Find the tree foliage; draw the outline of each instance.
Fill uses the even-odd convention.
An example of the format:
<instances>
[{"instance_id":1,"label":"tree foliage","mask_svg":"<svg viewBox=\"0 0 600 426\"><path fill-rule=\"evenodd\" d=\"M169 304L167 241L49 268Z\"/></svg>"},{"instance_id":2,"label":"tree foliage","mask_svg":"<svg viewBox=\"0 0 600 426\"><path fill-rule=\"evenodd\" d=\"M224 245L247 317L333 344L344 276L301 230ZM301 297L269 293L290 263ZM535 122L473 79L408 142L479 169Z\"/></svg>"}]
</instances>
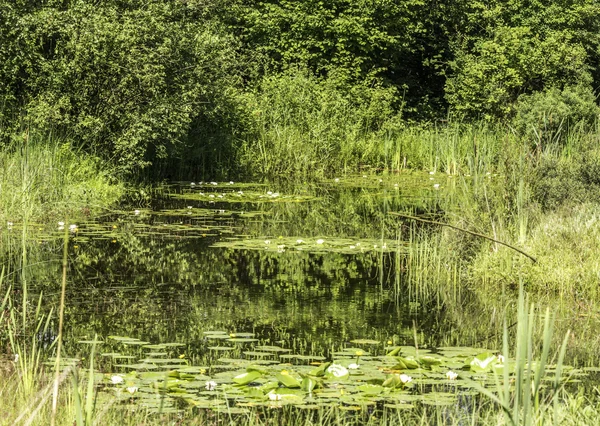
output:
<instances>
[{"instance_id":1,"label":"tree foliage","mask_svg":"<svg viewBox=\"0 0 600 426\"><path fill-rule=\"evenodd\" d=\"M162 1L140 2L114 1L101 3L79 1L67 7L60 6L63 2L37 7L13 5L6 1L2 6L2 21L11 23L2 32L3 57L0 74L5 115L22 113L36 126L60 129L73 134L89 149L99 152L113 160L124 172L146 166L153 159L176 153L186 140L191 129L208 116L217 114L227 101L231 88L238 84L235 40L224 32L215 20L207 19L202 11L180 1Z\"/></svg>"},{"instance_id":2,"label":"tree foliage","mask_svg":"<svg viewBox=\"0 0 600 426\"><path fill-rule=\"evenodd\" d=\"M134 172L152 163L172 164L177 159L232 169L240 141L252 137L261 121L253 116L256 93L271 93L262 89L291 70L302 69L329 88L339 91L339 99L348 99L368 87L381 88L394 95L384 101L403 117L427 121L452 113L468 119L517 120L515 126L532 117L544 117L553 112L546 111L555 100L561 107L558 121L593 120L597 115L595 94L600 84L600 7L595 0L501 0L469 2L465 0L333 0L326 2L314 0L86 0L30 2L23 0L0 0L0 127L4 136L12 133L11 123L29 122L37 126L71 134L87 150L103 156L125 172Z\"/></svg>"}]
</instances>

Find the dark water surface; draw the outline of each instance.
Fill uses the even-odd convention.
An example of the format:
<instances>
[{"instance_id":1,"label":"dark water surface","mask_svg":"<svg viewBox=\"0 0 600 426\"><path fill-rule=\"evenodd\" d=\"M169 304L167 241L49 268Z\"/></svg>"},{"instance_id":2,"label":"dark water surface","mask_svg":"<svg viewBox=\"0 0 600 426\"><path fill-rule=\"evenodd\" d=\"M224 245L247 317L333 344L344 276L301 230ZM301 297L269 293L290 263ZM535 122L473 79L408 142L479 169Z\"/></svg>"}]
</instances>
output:
<instances>
[{"instance_id":1,"label":"dark water surface","mask_svg":"<svg viewBox=\"0 0 600 426\"><path fill-rule=\"evenodd\" d=\"M146 205L132 205L79 225L70 238L65 347L73 354L81 349L75 342L98 335L104 339L110 335L128 336L153 343L178 342L186 344L189 356L206 354L205 331L252 332L265 343L279 343L299 352L327 355L355 339L371 339L405 345L434 346L444 342L448 332L460 327L446 315L447 303L434 294L424 299L405 276L408 241L415 232L435 232L388 215L391 210L437 218L452 207L452 180L444 175L412 174L400 176L344 179L315 185L253 184L184 182L169 185ZM54 237L40 243L39 270L32 266L36 289L44 290L48 306L54 305L60 275L61 231ZM483 336L466 333L460 344L471 345Z\"/></svg>"}]
</instances>

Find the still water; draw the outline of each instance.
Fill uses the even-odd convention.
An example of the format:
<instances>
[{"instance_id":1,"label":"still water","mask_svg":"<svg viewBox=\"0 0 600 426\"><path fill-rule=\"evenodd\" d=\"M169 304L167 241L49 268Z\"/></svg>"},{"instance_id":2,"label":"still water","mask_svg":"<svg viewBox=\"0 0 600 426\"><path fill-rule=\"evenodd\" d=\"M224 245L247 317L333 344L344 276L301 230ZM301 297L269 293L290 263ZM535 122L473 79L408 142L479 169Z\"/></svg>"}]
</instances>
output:
<instances>
[{"instance_id":1,"label":"still water","mask_svg":"<svg viewBox=\"0 0 600 426\"><path fill-rule=\"evenodd\" d=\"M357 178L334 180L317 185L254 184L189 182L169 184L146 202L137 202L79 225L70 238L65 348L77 352L75 341L93 336L124 335L155 343L174 341L186 344L191 355L204 352L203 331L255 332L262 339L303 346L304 350L326 355L353 339L370 338L406 345L437 346L454 326L446 314L445 303L436 293L424 298L410 283L404 266L411 238L418 232L436 232L389 215L390 210L436 218L452 207L452 180L443 175L411 174L402 176ZM55 237L41 242L40 269L32 268L37 288L45 290L45 299L54 300L60 272L61 232L55 231ZM482 336L468 336L461 344L470 345Z\"/></svg>"}]
</instances>

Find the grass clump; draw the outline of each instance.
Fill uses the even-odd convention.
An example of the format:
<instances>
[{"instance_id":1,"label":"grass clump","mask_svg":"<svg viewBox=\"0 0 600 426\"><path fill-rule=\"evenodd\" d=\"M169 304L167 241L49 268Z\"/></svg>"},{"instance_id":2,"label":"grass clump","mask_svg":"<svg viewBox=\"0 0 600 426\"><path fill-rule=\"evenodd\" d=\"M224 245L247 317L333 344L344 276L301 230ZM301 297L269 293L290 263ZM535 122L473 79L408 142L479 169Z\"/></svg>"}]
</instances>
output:
<instances>
[{"instance_id":1,"label":"grass clump","mask_svg":"<svg viewBox=\"0 0 600 426\"><path fill-rule=\"evenodd\" d=\"M0 202L2 206L0 213L0 224L5 225L9 222L38 222L46 223L62 219L68 216L72 218L88 215L99 209L117 201L124 192L123 184L116 179L111 169L105 166L96 158L77 149L71 140L57 137L52 134L31 129L13 137L12 141L0 147Z\"/></svg>"}]
</instances>

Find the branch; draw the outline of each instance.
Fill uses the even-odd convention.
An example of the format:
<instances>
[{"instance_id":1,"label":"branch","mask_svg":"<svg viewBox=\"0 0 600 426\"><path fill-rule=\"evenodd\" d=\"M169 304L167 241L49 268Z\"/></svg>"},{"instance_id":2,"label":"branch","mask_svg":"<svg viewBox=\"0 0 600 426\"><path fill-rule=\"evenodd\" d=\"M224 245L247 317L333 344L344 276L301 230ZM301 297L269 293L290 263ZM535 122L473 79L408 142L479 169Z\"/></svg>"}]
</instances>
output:
<instances>
[{"instance_id":1,"label":"branch","mask_svg":"<svg viewBox=\"0 0 600 426\"><path fill-rule=\"evenodd\" d=\"M393 212L387 212L392 215L409 219L441 226L445 226L460 231L476 236L483 238L510 248L527 257L537 264L537 261L534 257L519 249L507 243L500 241L488 236L478 233L461 228L456 226L441 222L424 219L417 217L401 213Z\"/></svg>"}]
</instances>

